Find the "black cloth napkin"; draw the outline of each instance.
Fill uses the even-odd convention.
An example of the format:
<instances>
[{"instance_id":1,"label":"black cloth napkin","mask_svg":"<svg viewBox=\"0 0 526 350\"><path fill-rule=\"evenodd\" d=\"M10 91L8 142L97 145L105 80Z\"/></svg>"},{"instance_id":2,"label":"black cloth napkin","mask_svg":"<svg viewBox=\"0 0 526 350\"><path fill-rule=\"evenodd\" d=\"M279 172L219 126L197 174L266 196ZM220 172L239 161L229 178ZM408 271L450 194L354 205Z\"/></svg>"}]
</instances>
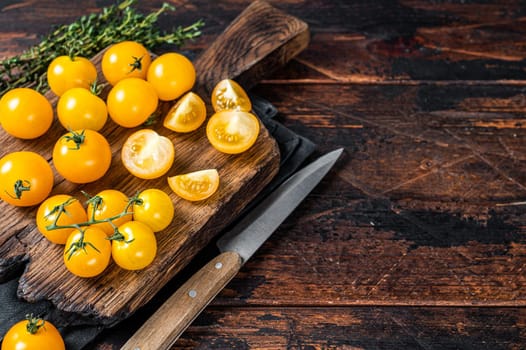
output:
<instances>
[{"instance_id":1,"label":"black cloth napkin","mask_svg":"<svg viewBox=\"0 0 526 350\"><path fill-rule=\"evenodd\" d=\"M57 310L49 301L41 301L34 303L29 303L17 298L18 279L21 275L16 275L10 280L0 284L0 304L2 308L0 312L0 333L2 337L11 326L17 322L24 319L25 315L32 313L54 324L60 331L65 341L67 350L90 349L89 343L104 331L105 327L73 315L67 315ZM296 171L315 150L315 144L285 127L274 119L278 112L272 104L257 96L251 96L254 111L278 143L281 157L280 164L280 170L276 176L244 211L248 211L263 198ZM151 302L144 307L146 311L139 315L132 315L131 318L138 317L146 317L155 310L170 293L175 292L177 284L165 287L161 294L168 294L156 296ZM121 332L121 336L126 336L127 332ZM175 279L181 278L180 273Z\"/></svg>"}]
</instances>

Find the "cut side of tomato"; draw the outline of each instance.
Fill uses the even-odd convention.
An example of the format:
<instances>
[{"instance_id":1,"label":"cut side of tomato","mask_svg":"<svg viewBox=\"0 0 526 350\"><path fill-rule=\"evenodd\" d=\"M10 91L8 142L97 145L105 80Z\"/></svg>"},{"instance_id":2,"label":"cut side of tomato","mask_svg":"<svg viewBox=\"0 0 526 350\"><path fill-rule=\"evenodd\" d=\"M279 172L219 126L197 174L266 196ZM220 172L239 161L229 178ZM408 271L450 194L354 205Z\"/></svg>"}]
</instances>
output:
<instances>
[{"instance_id":1,"label":"cut side of tomato","mask_svg":"<svg viewBox=\"0 0 526 350\"><path fill-rule=\"evenodd\" d=\"M206 199L213 195L217 190L219 186L219 175L217 169L206 169L190 173L168 177L168 183L170 188L179 196L184 199L191 201L198 201Z\"/></svg>"},{"instance_id":2,"label":"cut side of tomato","mask_svg":"<svg viewBox=\"0 0 526 350\"><path fill-rule=\"evenodd\" d=\"M224 79L217 84L214 88L211 95L212 106L216 112L224 110L236 110L249 112L252 107L250 99L244 89L236 82L230 79Z\"/></svg>"},{"instance_id":3,"label":"cut side of tomato","mask_svg":"<svg viewBox=\"0 0 526 350\"><path fill-rule=\"evenodd\" d=\"M256 141L260 130L259 119L254 115L248 112L227 110L216 113L212 115L207 123L206 134L209 141L214 148L221 152L229 154L236 154L241 153L249 149Z\"/></svg>"},{"instance_id":4,"label":"cut side of tomato","mask_svg":"<svg viewBox=\"0 0 526 350\"><path fill-rule=\"evenodd\" d=\"M172 141L168 138L160 135L152 129L142 129L130 135L125 142L122 148L121 155L122 163L131 174L143 179L152 179L157 178L165 174L173 164L175 151Z\"/></svg>"},{"instance_id":5,"label":"cut side of tomato","mask_svg":"<svg viewBox=\"0 0 526 350\"><path fill-rule=\"evenodd\" d=\"M206 107L204 101L196 94L192 92L189 92L179 99L177 103L170 109L165 118L163 123L164 127L176 132L184 133L193 131L199 128L206 119Z\"/></svg>"}]
</instances>

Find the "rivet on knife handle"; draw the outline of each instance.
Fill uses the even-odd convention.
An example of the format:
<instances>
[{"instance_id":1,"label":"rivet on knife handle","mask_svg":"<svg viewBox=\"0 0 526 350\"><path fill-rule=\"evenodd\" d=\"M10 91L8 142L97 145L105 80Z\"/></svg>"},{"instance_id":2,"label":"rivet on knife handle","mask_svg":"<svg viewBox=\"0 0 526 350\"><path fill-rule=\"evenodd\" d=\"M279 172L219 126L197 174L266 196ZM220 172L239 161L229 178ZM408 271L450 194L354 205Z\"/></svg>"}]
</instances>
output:
<instances>
[{"instance_id":1,"label":"rivet on knife handle","mask_svg":"<svg viewBox=\"0 0 526 350\"><path fill-rule=\"evenodd\" d=\"M226 285L239 271L242 264L240 256L235 252L226 252L219 255L208 263L195 274L164 303L123 346L120 350L161 350L168 349L179 337L193 320Z\"/></svg>"}]
</instances>

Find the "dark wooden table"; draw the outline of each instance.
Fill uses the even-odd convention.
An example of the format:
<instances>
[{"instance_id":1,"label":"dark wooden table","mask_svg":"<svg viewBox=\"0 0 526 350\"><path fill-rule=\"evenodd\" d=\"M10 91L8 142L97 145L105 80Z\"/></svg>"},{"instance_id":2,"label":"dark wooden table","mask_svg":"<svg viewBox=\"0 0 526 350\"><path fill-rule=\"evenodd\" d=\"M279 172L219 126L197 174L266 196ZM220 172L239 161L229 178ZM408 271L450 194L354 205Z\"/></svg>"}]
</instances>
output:
<instances>
[{"instance_id":1,"label":"dark wooden table","mask_svg":"<svg viewBox=\"0 0 526 350\"><path fill-rule=\"evenodd\" d=\"M308 22L312 34L310 46L285 67L258 85L253 91L269 100L279 109L279 122L318 143L318 154L345 146L345 153L336 166L177 342L173 349L526 349L526 205L509 205L526 199L526 5L520 1L336 1L326 0L306 1L282 0L269 3ZM0 55L7 56L23 51L56 24L67 23L89 11L96 11L112 1L1 1L0 6ZM199 53L251 2L239 0L214 1L171 1L179 10L160 21L166 28L174 23L188 24L202 17L206 23L202 37L185 47ZM154 301L131 318L100 335L90 349L117 349L159 304ZM184 274L188 275L212 254L205 249ZM161 1L144 1L136 6L146 11L160 6Z\"/></svg>"}]
</instances>

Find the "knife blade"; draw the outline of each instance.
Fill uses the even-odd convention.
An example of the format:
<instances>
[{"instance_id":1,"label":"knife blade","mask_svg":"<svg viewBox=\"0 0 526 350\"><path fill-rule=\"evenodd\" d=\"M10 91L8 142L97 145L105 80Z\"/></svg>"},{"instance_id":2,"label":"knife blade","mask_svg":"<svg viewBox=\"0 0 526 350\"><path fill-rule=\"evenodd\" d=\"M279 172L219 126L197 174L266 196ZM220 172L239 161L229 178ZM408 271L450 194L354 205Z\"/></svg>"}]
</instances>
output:
<instances>
[{"instance_id":1,"label":"knife blade","mask_svg":"<svg viewBox=\"0 0 526 350\"><path fill-rule=\"evenodd\" d=\"M171 296L159 308L137 331L123 346L120 350L160 350L169 349L184 331L201 312L238 272L242 266L258 249L305 198L329 171L343 152L343 147L328 153L301 169L284 182L264 199L230 230L221 237L217 242L220 254L214 258L198 271Z\"/></svg>"}]
</instances>

